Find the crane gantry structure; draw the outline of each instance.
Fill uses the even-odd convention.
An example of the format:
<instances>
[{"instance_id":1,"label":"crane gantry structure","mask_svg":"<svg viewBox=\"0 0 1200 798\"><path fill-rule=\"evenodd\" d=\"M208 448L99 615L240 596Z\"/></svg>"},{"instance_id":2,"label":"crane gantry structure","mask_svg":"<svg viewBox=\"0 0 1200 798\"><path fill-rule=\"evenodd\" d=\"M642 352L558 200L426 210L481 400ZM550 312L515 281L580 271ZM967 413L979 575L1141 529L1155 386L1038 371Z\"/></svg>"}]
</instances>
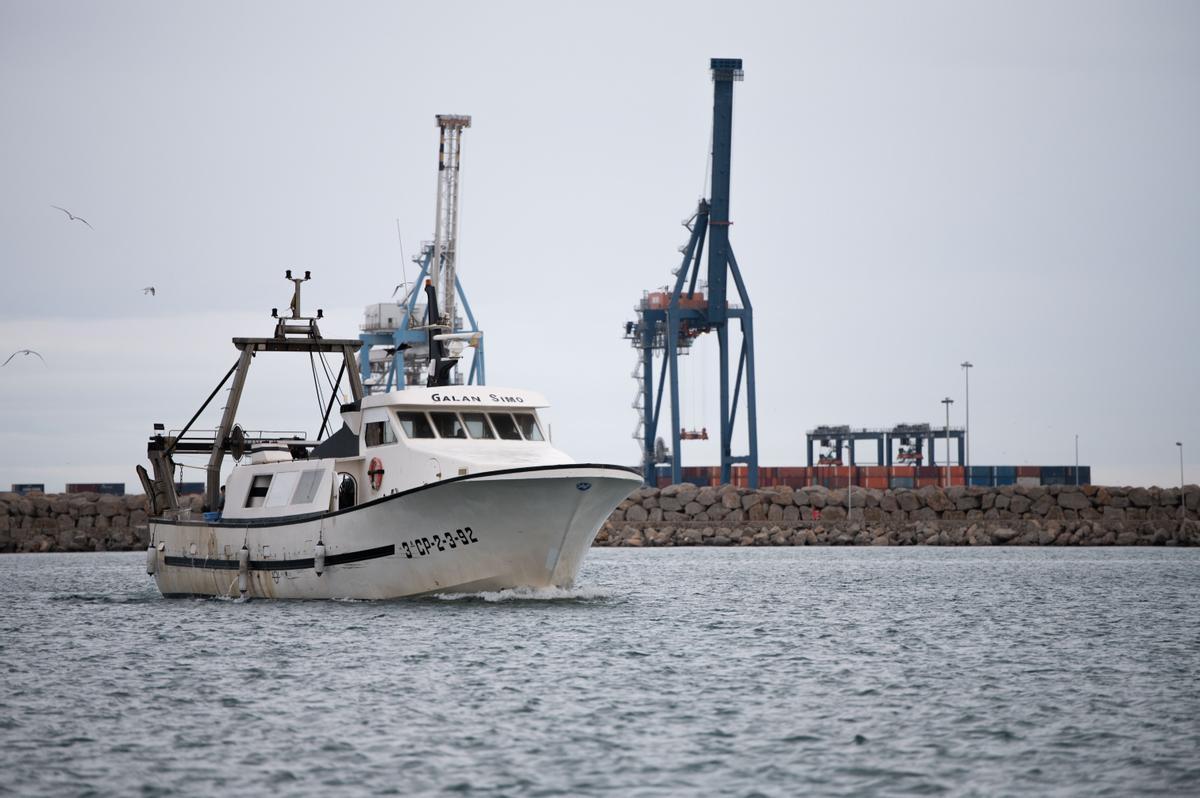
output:
<instances>
[{"instance_id":1,"label":"crane gantry structure","mask_svg":"<svg viewBox=\"0 0 1200 798\"><path fill-rule=\"evenodd\" d=\"M472 124L469 115L438 114L436 120L439 128L438 179L434 236L432 241L423 242L420 253L412 259L421 267L416 281L407 287L402 302L369 305L361 339L360 371L366 392L401 390L408 385L437 385L465 379L468 384L481 384L485 382L483 337L458 277L457 254L459 223L462 132ZM451 373L466 346L475 348L468 374L454 377ZM377 360L371 357L372 347L383 347L386 356ZM466 326L456 310L459 301L466 316Z\"/></svg>"},{"instance_id":2,"label":"crane gantry structure","mask_svg":"<svg viewBox=\"0 0 1200 798\"><path fill-rule=\"evenodd\" d=\"M740 462L747 466L749 487L758 487L758 459L752 305L729 239L730 175L733 98L733 83L744 78L741 59L710 59L714 91L710 197L700 200L695 215L684 224L691 233L671 290L646 293L636 307L637 319L626 324L626 336L639 352L639 368L635 373L641 397L634 404L641 416L635 435L641 443L643 475L648 484L655 484L655 464L670 461L672 483L682 482L681 440L708 437L706 428L700 434L682 429L680 418L679 356L687 352L696 336L716 331L719 344L720 429L720 479L729 484L731 467ZM747 454L734 455L732 445L742 387L745 387ZM670 385L671 449L656 445L658 429L662 420L664 387ZM742 332L732 396L730 392L730 321L737 320ZM706 296L697 286L706 238L708 245ZM727 302L728 278L732 277L741 306ZM664 353L655 390L654 358L657 351Z\"/></svg>"}]
</instances>

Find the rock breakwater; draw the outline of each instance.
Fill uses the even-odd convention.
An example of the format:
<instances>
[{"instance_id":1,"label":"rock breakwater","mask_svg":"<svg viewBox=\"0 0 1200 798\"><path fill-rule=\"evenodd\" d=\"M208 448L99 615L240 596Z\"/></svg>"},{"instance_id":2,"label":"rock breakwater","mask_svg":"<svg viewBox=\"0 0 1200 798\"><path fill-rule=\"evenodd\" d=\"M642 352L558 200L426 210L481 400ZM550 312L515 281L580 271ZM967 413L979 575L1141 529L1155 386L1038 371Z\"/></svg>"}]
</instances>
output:
<instances>
[{"instance_id":1,"label":"rock breakwater","mask_svg":"<svg viewBox=\"0 0 1200 798\"><path fill-rule=\"evenodd\" d=\"M1200 487L1188 485L1184 497L1186 520L1181 517L1179 488L1028 486L923 488L917 490L827 489L823 487L747 489L730 486L700 488L687 484L638 490L618 507L598 532L597 546L871 545L1200 545ZM117 497L90 493L24 496L0 492L0 552L97 551L142 549L148 544L146 501L143 495ZM198 514L201 497L187 497L182 502Z\"/></svg>"},{"instance_id":2,"label":"rock breakwater","mask_svg":"<svg viewBox=\"0 0 1200 798\"><path fill-rule=\"evenodd\" d=\"M596 546L783 545L1200 545L1200 487L1188 486L1185 492L1186 520L1181 515L1180 488L1075 486L927 487L915 490L834 489L814 486L794 490L786 487L751 490L729 486L700 488L687 484L640 489L618 507L601 529Z\"/></svg>"},{"instance_id":3,"label":"rock breakwater","mask_svg":"<svg viewBox=\"0 0 1200 798\"><path fill-rule=\"evenodd\" d=\"M13 493L0 493L0 552L99 551L141 549L148 545L148 510L145 495L113 496L93 493L34 495L23 496ZM199 512L201 499L197 496L181 498L181 505Z\"/></svg>"}]
</instances>

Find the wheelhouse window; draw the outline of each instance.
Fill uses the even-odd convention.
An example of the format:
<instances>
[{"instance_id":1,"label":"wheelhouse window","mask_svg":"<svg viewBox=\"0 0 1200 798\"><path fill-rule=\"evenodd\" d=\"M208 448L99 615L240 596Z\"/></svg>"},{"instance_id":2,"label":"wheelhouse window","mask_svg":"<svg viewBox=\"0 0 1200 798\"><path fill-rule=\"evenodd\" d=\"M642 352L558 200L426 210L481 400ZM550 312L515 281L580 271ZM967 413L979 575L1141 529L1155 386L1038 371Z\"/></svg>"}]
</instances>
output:
<instances>
[{"instance_id":1,"label":"wheelhouse window","mask_svg":"<svg viewBox=\"0 0 1200 798\"><path fill-rule=\"evenodd\" d=\"M433 429L424 412L404 411L396 411L397 418L406 437L411 438L436 438Z\"/></svg>"},{"instance_id":2,"label":"wheelhouse window","mask_svg":"<svg viewBox=\"0 0 1200 798\"><path fill-rule=\"evenodd\" d=\"M467 434L464 426L456 413L450 412L432 412L429 414L437 432L441 438L458 438L465 439Z\"/></svg>"},{"instance_id":3,"label":"wheelhouse window","mask_svg":"<svg viewBox=\"0 0 1200 798\"><path fill-rule=\"evenodd\" d=\"M500 412L489 413L489 417L492 422L499 437L504 440L521 440L521 434L511 414Z\"/></svg>"},{"instance_id":4,"label":"wheelhouse window","mask_svg":"<svg viewBox=\"0 0 1200 798\"><path fill-rule=\"evenodd\" d=\"M495 435L490 426L484 413L474 413L464 412L461 417L470 437L474 439L494 439Z\"/></svg>"},{"instance_id":5,"label":"wheelhouse window","mask_svg":"<svg viewBox=\"0 0 1200 798\"><path fill-rule=\"evenodd\" d=\"M369 422L365 423L364 442L367 447L379 446L396 443L397 439L389 421L383 420L384 421Z\"/></svg>"},{"instance_id":6,"label":"wheelhouse window","mask_svg":"<svg viewBox=\"0 0 1200 798\"><path fill-rule=\"evenodd\" d=\"M247 497L245 506L248 508L259 507L263 506L270 486L272 477L270 474L254 476Z\"/></svg>"},{"instance_id":7,"label":"wheelhouse window","mask_svg":"<svg viewBox=\"0 0 1200 798\"><path fill-rule=\"evenodd\" d=\"M516 413L514 415L522 433L526 440L533 441L544 441L534 414L530 413Z\"/></svg>"}]
</instances>

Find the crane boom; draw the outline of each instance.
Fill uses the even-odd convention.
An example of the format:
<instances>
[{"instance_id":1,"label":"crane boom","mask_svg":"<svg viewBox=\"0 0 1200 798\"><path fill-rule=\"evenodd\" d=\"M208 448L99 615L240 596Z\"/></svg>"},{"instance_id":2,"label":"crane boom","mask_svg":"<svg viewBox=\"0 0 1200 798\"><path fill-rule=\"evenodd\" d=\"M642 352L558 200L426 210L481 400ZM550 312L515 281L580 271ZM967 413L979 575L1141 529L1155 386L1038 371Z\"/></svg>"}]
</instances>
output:
<instances>
[{"instance_id":1,"label":"crane boom","mask_svg":"<svg viewBox=\"0 0 1200 798\"><path fill-rule=\"evenodd\" d=\"M462 131L471 125L471 117L467 115L448 115L438 114L436 118L441 132L439 147L438 182L433 259L430 265L430 277L440 296L444 308L443 319L448 328L453 332L456 309L456 257L459 216L459 186Z\"/></svg>"}]
</instances>

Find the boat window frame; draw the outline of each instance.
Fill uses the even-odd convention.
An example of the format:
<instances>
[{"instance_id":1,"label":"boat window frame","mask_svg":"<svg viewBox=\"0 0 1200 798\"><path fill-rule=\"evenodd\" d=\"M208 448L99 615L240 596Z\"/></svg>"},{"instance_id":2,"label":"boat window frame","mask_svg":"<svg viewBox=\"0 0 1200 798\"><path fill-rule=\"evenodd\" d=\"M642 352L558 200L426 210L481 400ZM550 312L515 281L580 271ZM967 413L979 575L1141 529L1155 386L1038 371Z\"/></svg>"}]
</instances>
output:
<instances>
[{"instance_id":1,"label":"boat window frame","mask_svg":"<svg viewBox=\"0 0 1200 798\"><path fill-rule=\"evenodd\" d=\"M243 508L260 508L265 506L266 498L269 492L272 481L273 473L267 473L265 474L256 474L252 475L245 502Z\"/></svg>"},{"instance_id":2,"label":"boat window frame","mask_svg":"<svg viewBox=\"0 0 1200 798\"><path fill-rule=\"evenodd\" d=\"M293 492L290 504L294 505L303 504L311 504L317 500L317 495L325 474L325 469L316 468L314 469L304 469L299 472L301 475Z\"/></svg>"},{"instance_id":3,"label":"boat window frame","mask_svg":"<svg viewBox=\"0 0 1200 798\"><path fill-rule=\"evenodd\" d=\"M399 440L394 429L391 424L389 417L385 416L382 420L363 421L363 445L368 448L373 448L395 444ZM371 443L368 436L369 432L373 425L383 425L384 434L382 442Z\"/></svg>"},{"instance_id":4,"label":"boat window frame","mask_svg":"<svg viewBox=\"0 0 1200 798\"><path fill-rule=\"evenodd\" d=\"M471 438L465 424L460 416L459 412L452 410L433 410L427 412L430 421L439 438L443 440L470 440ZM435 416L449 416L453 418L462 434L461 436L457 435L446 436L442 434L442 431L435 420Z\"/></svg>"},{"instance_id":5,"label":"boat window frame","mask_svg":"<svg viewBox=\"0 0 1200 798\"><path fill-rule=\"evenodd\" d=\"M523 438L527 441L532 442L545 442L546 440L544 433L540 428L540 421L536 413L532 411L516 411L511 414L521 433ZM520 416L528 416L532 422L532 430L537 433L537 438L532 438L527 435L520 421Z\"/></svg>"},{"instance_id":6,"label":"boat window frame","mask_svg":"<svg viewBox=\"0 0 1200 798\"><path fill-rule=\"evenodd\" d=\"M463 411L458 412L461 422L470 440L496 440L498 436L492 426L487 412L481 410L475 411ZM483 431L487 433L479 436L473 435L466 419L467 415L478 416L482 421Z\"/></svg>"},{"instance_id":7,"label":"boat window frame","mask_svg":"<svg viewBox=\"0 0 1200 798\"><path fill-rule=\"evenodd\" d=\"M431 440L438 439L437 431L429 417L427 411L422 410L402 409L396 409L395 415L400 426L401 432L407 440ZM410 435L405 425L405 421L399 417L402 415L410 415L423 417L425 425L431 434L427 436L425 435Z\"/></svg>"},{"instance_id":8,"label":"boat window frame","mask_svg":"<svg viewBox=\"0 0 1200 798\"><path fill-rule=\"evenodd\" d=\"M521 433L520 428L511 412L503 410L491 410L487 412L489 419L497 433L497 438L501 440L514 441L523 441L524 439ZM507 416L512 426L512 430L516 433L516 437L509 437L501 434L499 428L495 426L494 417L501 415Z\"/></svg>"}]
</instances>

